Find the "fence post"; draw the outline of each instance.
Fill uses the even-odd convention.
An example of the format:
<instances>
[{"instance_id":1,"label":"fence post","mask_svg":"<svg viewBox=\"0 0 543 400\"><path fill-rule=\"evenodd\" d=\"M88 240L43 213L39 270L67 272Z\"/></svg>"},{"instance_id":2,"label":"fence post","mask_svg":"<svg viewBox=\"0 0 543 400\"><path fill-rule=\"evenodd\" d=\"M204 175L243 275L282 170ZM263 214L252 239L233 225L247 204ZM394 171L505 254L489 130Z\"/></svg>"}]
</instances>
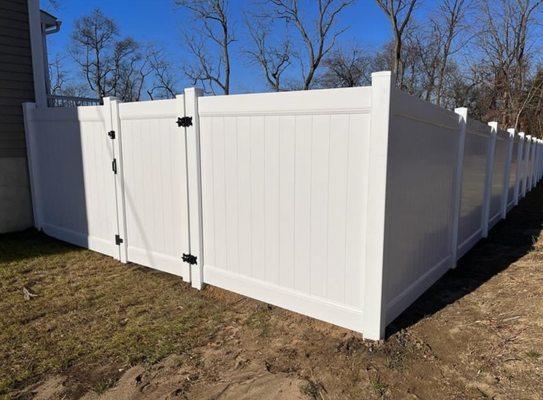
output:
<instances>
[{"instance_id":1,"label":"fence post","mask_svg":"<svg viewBox=\"0 0 543 400\"><path fill-rule=\"evenodd\" d=\"M539 152L538 171L538 184L541 179L542 173L542 165L543 157L542 148L543 140L539 139L538 141L539 145Z\"/></svg>"},{"instance_id":2,"label":"fence post","mask_svg":"<svg viewBox=\"0 0 543 400\"><path fill-rule=\"evenodd\" d=\"M534 170L534 187L536 186L539 180L539 172L540 152L540 139L536 139L535 145L536 145L535 167Z\"/></svg>"},{"instance_id":3,"label":"fence post","mask_svg":"<svg viewBox=\"0 0 543 400\"><path fill-rule=\"evenodd\" d=\"M200 146L200 137L198 105L198 99L203 93L199 88L187 88L184 92L184 115L192 118L192 125L185 129L185 139L187 159L188 202L189 212L189 253L197 257L197 263L191 267L191 283L194 288L203 289L204 279L203 222L202 209L201 155Z\"/></svg>"},{"instance_id":4,"label":"fence post","mask_svg":"<svg viewBox=\"0 0 543 400\"><path fill-rule=\"evenodd\" d=\"M534 187L537 185L539 177L539 172L540 152L540 140L536 138L535 144L535 148L536 148L535 152L534 173Z\"/></svg>"},{"instance_id":5,"label":"fence post","mask_svg":"<svg viewBox=\"0 0 543 400\"><path fill-rule=\"evenodd\" d=\"M459 125L457 146L456 163L453 186L453 203L451 245L451 268L456 268L458 257L458 246L459 224L461 205L462 192L463 172L465 141L467 125L468 109L463 107L461 108L456 108L455 112L459 117Z\"/></svg>"},{"instance_id":6,"label":"fence post","mask_svg":"<svg viewBox=\"0 0 543 400\"><path fill-rule=\"evenodd\" d=\"M527 192L528 187L529 171L530 160L531 146L531 135L526 135L525 138L524 164L523 173L522 193L522 197L525 197Z\"/></svg>"},{"instance_id":7,"label":"fence post","mask_svg":"<svg viewBox=\"0 0 543 400\"><path fill-rule=\"evenodd\" d=\"M523 158L524 150L523 152L524 142L524 133L520 132L518 135L517 159L517 165L515 185L514 196L515 206L518 205L521 194L522 172L524 163Z\"/></svg>"},{"instance_id":8,"label":"fence post","mask_svg":"<svg viewBox=\"0 0 543 400\"><path fill-rule=\"evenodd\" d=\"M537 141L535 137L532 137L532 142L531 147L532 151L531 152L530 173L530 190L534 189L535 175L536 149Z\"/></svg>"},{"instance_id":9,"label":"fence post","mask_svg":"<svg viewBox=\"0 0 543 400\"><path fill-rule=\"evenodd\" d=\"M539 139L538 141L539 145L539 160L538 165L539 163L538 172L539 170L538 179L538 184L540 180L541 180L543 168L542 164L543 160L543 140Z\"/></svg>"},{"instance_id":10,"label":"fence post","mask_svg":"<svg viewBox=\"0 0 543 400\"><path fill-rule=\"evenodd\" d=\"M34 115L36 108L36 103L22 103L23 110L24 122L25 137L27 153L27 163L29 172L29 176L31 195L31 199L33 211L34 225L36 229L41 230L43 222L42 220L41 201L40 179L38 169L38 146L36 143L36 134L34 123Z\"/></svg>"},{"instance_id":11,"label":"fence post","mask_svg":"<svg viewBox=\"0 0 543 400\"><path fill-rule=\"evenodd\" d=\"M482 237L485 238L488 236L489 223L490 203L492 193L493 181L493 175L495 151L496 141L497 137L498 123L494 121L488 123L491 129L488 145L487 152L486 164L485 181L483 202L482 215Z\"/></svg>"},{"instance_id":12,"label":"fence post","mask_svg":"<svg viewBox=\"0 0 543 400\"><path fill-rule=\"evenodd\" d=\"M539 180L540 160L540 155L541 157L540 150L540 139L536 139L536 155L535 164L534 183L534 187L538 184Z\"/></svg>"},{"instance_id":13,"label":"fence post","mask_svg":"<svg viewBox=\"0 0 543 400\"><path fill-rule=\"evenodd\" d=\"M124 170L122 144L122 132L119 114L119 102L117 99L111 98L110 104L111 116L111 130L115 133L110 136L112 141L114 154L117 164L117 173L115 176L115 184L117 207L117 226L119 234L124 241L119 245L120 255L120 261L124 263L128 263L127 253L128 239L126 224L126 206L124 184Z\"/></svg>"},{"instance_id":14,"label":"fence post","mask_svg":"<svg viewBox=\"0 0 543 400\"><path fill-rule=\"evenodd\" d=\"M535 150L534 169L534 180L533 184L535 188L536 185L538 180L539 160L539 155L540 157L539 150L539 139L536 139L535 142Z\"/></svg>"},{"instance_id":15,"label":"fence post","mask_svg":"<svg viewBox=\"0 0 543 400\"><path fill-rule=\"evenodd\" d=\"M542 147L543 140L539 139L537 139L537 148L538 152L537 165L537 182L538 184L541 179L541 174L542 168L541 163L543 160L543 155L541 151Z\"/></svg>"},{"instance_id":16,"label":"fence post","mask_svg":"<svg viewBox=\"0 0 543 400\"><path fill-rule=\"evenodd\" d=\"M528 146L526 149L527 154L526 155L526 175L525 194L530 193L532 169L532 150L534 146L533 142L532 138L533 139L531 135L528 135Z\"/></svg>"},{"instance_id":17,"label":"fence post","mask_svg":"<svg viewBox=\"0 0 543 400\"><path fill-rule=\"evenodd\" d=\"M379 340L385 338L387 300L384 291L385 276L384 263L384 248L385 224L388 144L391 114L392 80L391 71L372 73L370 132L369 140L368 191L367 203L366 244L363 322L363 334L366 339Z\"/></svg>"},{"instance_id":18,"label":"fence post","mask_svg":"<svg viewBox=\"0 0 543 400\"><path fill-rule=\"evenodd\" d=\"M116 170L113 175L113 181L115 193L116 211L116 223L117 233L121 241L118 245L119 251L119 260L125 264L127 261L127 246L125 210L124 199L122 157L120 146L121 134L120 129L120 125L118 117L118 104L115 97L107 97L103 99L103 104L105 115L105 137L109 142L109 147L111 154L111 159L115 162Z\"/></svg>"}]
</instances>

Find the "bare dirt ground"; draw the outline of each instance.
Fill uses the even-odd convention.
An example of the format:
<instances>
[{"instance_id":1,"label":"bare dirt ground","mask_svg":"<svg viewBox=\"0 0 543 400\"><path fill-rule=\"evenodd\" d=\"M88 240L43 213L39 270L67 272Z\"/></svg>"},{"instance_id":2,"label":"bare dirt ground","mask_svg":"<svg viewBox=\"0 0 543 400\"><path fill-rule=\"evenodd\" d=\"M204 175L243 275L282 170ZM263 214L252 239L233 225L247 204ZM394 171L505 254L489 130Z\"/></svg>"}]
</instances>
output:
<instances>
[{"instance_id":1,"label":"bare dirt ground","mask_svg":"<svg viewBox=\"0 0 543 400\"><path fill-rule=\"evenodd\" d=\"M125 266L109 258L55 241L35 232L0 236L0 398L22 399L250 399L543 399L543 235L543 188L537 188L475 248L450 272L389 327L388 338L383 344L364 341L358 334L208 286L202 293L192 289L178 278L133 265ZM26 288L31 297L26 301L22 289Z\"/></svg>"}]
</instances>

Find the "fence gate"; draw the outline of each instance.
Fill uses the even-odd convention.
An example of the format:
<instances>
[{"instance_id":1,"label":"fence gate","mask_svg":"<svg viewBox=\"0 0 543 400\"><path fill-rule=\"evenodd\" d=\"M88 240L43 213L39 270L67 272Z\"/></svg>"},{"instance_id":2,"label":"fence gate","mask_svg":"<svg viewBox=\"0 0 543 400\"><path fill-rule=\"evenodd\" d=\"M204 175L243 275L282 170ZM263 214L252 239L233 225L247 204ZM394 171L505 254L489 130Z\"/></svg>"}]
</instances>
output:
<instances>
[{"instance_id":1,"label":"fence gate","mask_svg":"<svg viewBox=\"0 0 543 400\"><path fill-rule=\"evenodd\" d=\"M124 243L127 260L180 276L186 281L190 281L190 259L183 261L183 252L189 253L189 222L187 192L187 160L185 130L176 123L177 118L184 115L183 96L176 99L130 103L114 103L112 109L118 108L118 118L112 117L118 126L117 147L118 151L117 168L123 179L118 179L118 202L121 196L124 204L118 207L120 214L120 231L124 231L126 237Z\"/></svg>"}]
</instances>

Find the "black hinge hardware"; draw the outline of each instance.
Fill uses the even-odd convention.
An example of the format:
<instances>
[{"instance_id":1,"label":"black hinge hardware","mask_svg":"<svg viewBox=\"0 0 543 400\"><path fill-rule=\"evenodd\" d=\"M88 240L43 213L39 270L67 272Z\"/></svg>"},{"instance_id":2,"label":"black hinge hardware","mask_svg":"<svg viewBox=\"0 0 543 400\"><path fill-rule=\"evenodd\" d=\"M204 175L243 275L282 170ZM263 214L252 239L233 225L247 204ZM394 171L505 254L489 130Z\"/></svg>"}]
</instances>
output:
<instances>
[{"instance_id":1,"label":"black hinge hardware","mask_svg":"<svg viewBox=\"0 0 543 400\"><path fill-rule=\"evenodd\" d=\"M117 163L116 159L113 159L112 164L112 171L115 173L113 174L117 174Z\"/></svg>"},{"instance_id":2,"label":"black hinge hardware","mask_svg":"<svg viewBox=\"0 0 543 400\"><path fill-rule=\"evenodd\" d=\"M116 135L114 130L108 132L108 136L112 139L115 139Z\"/></svg>"},{"instance_id":3,"label":"black hinge hardware","mask_svg":"<svg viewBox=\"0 0 543 400\"><path fill-rule=\"evenodd\" d=\"M179 117L177 121L178 126L181 127L188 127L192 126L192 117L186 116L184 117Z\"/></svg>"},{"instance_id":4,"label":"black hinge hardware","mask_svg":"<svg viewBox=\"0 0 543 400\"><path fill-rule=\"evenodd\" d=\"M122 244L123 243L123 239L122 239L119 234L115 235L115 244L118 245Z\"/></svg>"},{"instance_id":5,"label":"black hinge hardware","mask_svg":"<svg viewBox=\"0 0 543 400\"><path fill-rule=\"evenodd\" d=\"M197 264L197 257L191 254L183 254L182 259L182 261L187 263L191 265L193 265Z\"/></svg>"}]
</instances>

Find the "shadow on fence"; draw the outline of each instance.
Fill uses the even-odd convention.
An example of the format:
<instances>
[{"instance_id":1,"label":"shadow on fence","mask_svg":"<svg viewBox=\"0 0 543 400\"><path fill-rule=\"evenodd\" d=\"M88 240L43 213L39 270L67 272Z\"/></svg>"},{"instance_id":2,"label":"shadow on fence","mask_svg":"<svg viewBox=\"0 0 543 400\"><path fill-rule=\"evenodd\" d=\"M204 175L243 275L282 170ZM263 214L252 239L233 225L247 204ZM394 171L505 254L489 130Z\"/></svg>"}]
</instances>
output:
<instances>
[{"instance_id":1,"label":"shadow on fence","mask_svg":"<svg viewBox=\"0 0 543 400\"><path fill-rule=\"evenodd\" d=\"M473 291L531 251L542 229L543 219L543 211L541 207L543 200L543 185L540 184L523 199L508 213L507 218L496 225L489 233L488 238L482 240L460 260L456 269L448 272L394 321L387 328L387 337L403 329L415 324L426 317L434 314Z\"/></svg>"}]
</instances>

